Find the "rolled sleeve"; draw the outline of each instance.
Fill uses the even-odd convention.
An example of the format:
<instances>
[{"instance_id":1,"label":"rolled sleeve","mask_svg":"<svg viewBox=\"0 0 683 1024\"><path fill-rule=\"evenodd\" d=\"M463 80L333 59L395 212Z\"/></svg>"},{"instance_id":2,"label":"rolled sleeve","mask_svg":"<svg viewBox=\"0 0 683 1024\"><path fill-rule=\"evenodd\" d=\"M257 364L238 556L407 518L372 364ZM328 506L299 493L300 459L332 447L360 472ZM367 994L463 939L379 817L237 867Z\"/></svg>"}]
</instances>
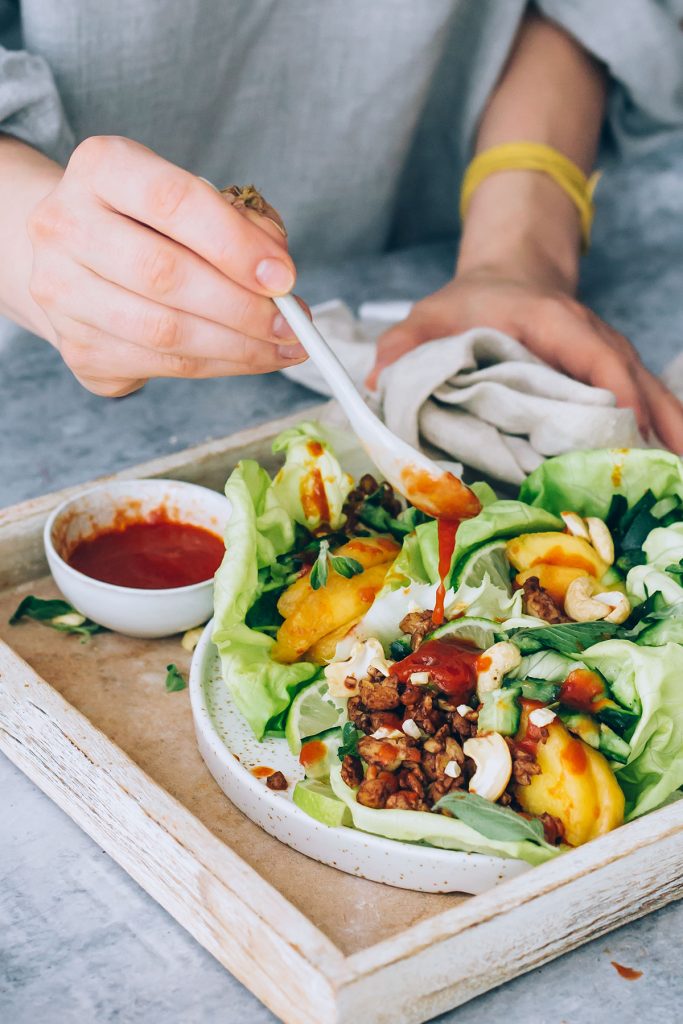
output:
<instances>
[{"instance_id":1,"label":"rolled sleeve","mask_svg":"<svg viewBox=\"0 0 683 1024\"><path fill-rule=\"evenodd\" d=\"M612 80L608 106L608 119L616 140L622 150L642 149L663 133L683 127L683 32L680 21L679 0L621 0L617 3L599 4L592 0L536 0L539 11L567 31L607 67Z\"/></svg>"},{"instance_id":2,"label":"rolled sleeve","mask_svg":"<svg viewBox=\"0 0 683 1024\"><path fill-rule=\"evenodd\" d=\"M52 73L44 58L29 53L24 50L10 50L0 45L0 131L28 143L61 163L65 163L74 145L74 141Z\"/></svg>"}]
</instances>

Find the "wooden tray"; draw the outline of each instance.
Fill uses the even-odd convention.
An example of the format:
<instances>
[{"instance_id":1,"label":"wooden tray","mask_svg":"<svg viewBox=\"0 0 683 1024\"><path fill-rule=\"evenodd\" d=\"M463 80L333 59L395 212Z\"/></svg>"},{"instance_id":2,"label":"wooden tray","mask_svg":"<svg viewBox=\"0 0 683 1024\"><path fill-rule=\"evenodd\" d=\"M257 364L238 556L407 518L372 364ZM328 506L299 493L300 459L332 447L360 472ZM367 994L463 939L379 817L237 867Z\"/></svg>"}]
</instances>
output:
<instances>
[{"instance_id":1,"label":"wooden tray","mask_svg":"<svg viewBox=\"0 0 683 1024\"><path fill-rule=\"evenodd\" d=\"M85 643L31 622L11 627L6 622L23 594L55 595L42 551L41 530L48 513L75 488L3 510L0 520L0 748L183 925L191 934L283 1020L299 1024L421 1022L683 895L683 802L672 804L480 896L419 894L363 881L308 859L269 837L230 804L209 775L196 749L187 692L165 693L165 665L172 660L187 670L189 660L176 638L148 642L105 633ZM243 455L271 465L270 441L277 432L303 418L299 415L133 468L119 477L168 476L221 489L228 472Z\"/></svg>"}]
</instances>

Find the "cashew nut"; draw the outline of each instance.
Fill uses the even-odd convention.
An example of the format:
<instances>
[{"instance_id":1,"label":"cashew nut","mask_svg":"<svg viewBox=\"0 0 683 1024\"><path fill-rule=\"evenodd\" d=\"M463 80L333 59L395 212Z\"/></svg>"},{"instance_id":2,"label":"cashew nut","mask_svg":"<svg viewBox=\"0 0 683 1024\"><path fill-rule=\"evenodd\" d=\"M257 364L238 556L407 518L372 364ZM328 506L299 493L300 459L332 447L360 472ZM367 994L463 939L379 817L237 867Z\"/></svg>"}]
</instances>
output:
<instances>
[{"instance_id":1,"label":"cashew nut","mask_svg":"<svg viewBox=\"0 0 683 1024\"><path fill-rule=\"evenodd\" d=\"M505 675L519 666L521 659L520 651L514 644L508 641L500 641L492 646L482 653L477 660L477 693L480 700L485 693L499 688Z\"/></svg>"},{"instance_id":2,"label":"cashew nut","mask_svg":"<svg viewBox=\"0 0 683 1024\"><path fill-rule=\"evenodd\" d=\"M585 522L588 530L590 542L602 560L608 565L613 565L615 557L614 546L612 536L608 527L602 520L596 517L587 517Z\"/></svg>"},{"instance_id":3,"label":"cashew nut","mask_svg":"<svg viewBox=\"0 0 683 1024\"><path fill-rule=\"evenodd\" d=\"M560 514L570 534L580 537L590 542L589 531L582 517L572 511L563 511Z\"/></svg>"},{"instance_id":4,"label":"cashew nut","mask_svg":"<svg viewBox=\"0 0 683 1024\"><path fill-rule=\"evenodd\" d=\"M611 591L595 595L595 600L607 605L611 610L605 617L605 621L619 624L624 622L629 616L631 612L631 606L627 597L619 591Z\"/></svg>"},{"instance_id":5,"label":"cashew nut","mask_svg":"<svg viewBox=\"0 0 683 1024\"><path fill-rule=\"evenodd\" d=\"M469 783L469 791L491 801L496 801L506 789L512 773L512 760L509 748L501 733L492 732L467 739L463 746L463 752L475 762L476 770Z\"/></svg>"},{"instance_id":6,"label":"cashew nut","mask_svg":"<svg viewBox=\"0 0 683 1024\"><path fill-rule=\"evenodd\" d=\"M595 582L592 577L586 575L578 577L571 582L566 592L564 602L564 609L567 615L576 622L586 622L604 619L609 612L606 604L595 599L593 595Z\"/></svg>"},{"instance_id":7,"label":"cashew nut","mask_svg":"<svg viewBox=\"0 0 683 1024\"><path fill-rule=\"evenodd\" d=\"M184 650L191 653L195 650L203 632L205 626L199 626L186 631L181 638L181 645Z\"/></svg>"},{"instance_id":8,"label":"cashew nut","mask_svg":"<svg viewBox=\"0 0 683 1024\"><path fill-rule=\"evenodd\" d=\"M382 646L378 640L373 637L365 641L359 641L355 643L347 660L333 663L326 666L324 672L330 696L344 698L353 696L358 693L360 680L366 676L371 668L378 669L386 678L390 673L392 663L386 660Z\"/></svg>"}]
</instances>

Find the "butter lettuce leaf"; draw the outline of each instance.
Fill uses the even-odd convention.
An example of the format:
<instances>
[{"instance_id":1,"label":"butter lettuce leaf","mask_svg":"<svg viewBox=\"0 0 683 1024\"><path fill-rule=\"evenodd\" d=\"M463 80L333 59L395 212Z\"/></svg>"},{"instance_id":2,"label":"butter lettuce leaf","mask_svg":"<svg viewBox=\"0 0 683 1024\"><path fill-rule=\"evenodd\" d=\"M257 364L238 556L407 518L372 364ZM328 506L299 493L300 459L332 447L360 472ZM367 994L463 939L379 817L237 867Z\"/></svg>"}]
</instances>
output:
<instances>
[{"instance_id":1,"label":"butter lettuce leaf","mask_svg":"<svg viewBox=\"0 0 683 1024\"><path fill-rule=\"evenodd\" d=\"M547 460L529 475L520 488L520 500L558 514L568 508L584 516L606 517L615 494L623 495L630 508L650 490L657 499L672 497L683 498L683 464L679 457L667 451L650 449L599 449L601 450L571 452Z\"/></svg>"},{"instance_id":2,"label":"butter lettuce leaf","mask_svg":"<svg viewBox=\"0 0 683 1024\"><path fill-rule=\"evenodd\" d=\"M664 803L683 783L683 646L673 643L654 648L638 645L626 640L611 639L594 646L582 653L583 661L606 678L616 699L624 705L640 712L640 717L631 735L627 737L631 750L627 763L614 772L626 798L626 819L630 820Z\"/></svg>"},{"instance_id":3,"label":"butter lettuce leaf","mask_svg":"<svg viewBox=\"0 0 683 1024\"><path fill-rule=\"evenodd\" d=\"M227 481L225 492L231 504L231 512L225 532L226 553L214 579L214 629L212 638L220 654L223 677L235 700L257 737L261 738L289 705L293 696L304 682L312 680L318 672L317 666L303 662L284 666L270 657L274 639L245 625L247 613L259 595L258 569L269 564L292 548L295 538L295 521L276 497L268 473L253 460L245 460L238 465Z\"/></svg>"},{"instance_id":4,"label":"butter lettuce leaf","mask_svg":"<svg viewBox=\"0 0 683 1024\"><path fill-rule=\"evenodd\" d=\"M369 808L358 803L354 791L345 784L341 778L340 768L335 766L330 770L330 785L336 797L345 803L351 814L355 828L365 832L396 840L425 843L440 848L522 860L532 865L540 864L558 855L560 850L545 844L523 839L505 841L490 839L463 821L430 812L420 811Z\"/></svg>"},{"instance_id":5,"label":"butter lettuce leaf","mask_svg":"<svg viewBox=\"0 0 683 1024\"><path fill-rule=\"evenodd\" d=\"M285 464L277 473L272 484L272 495L293 520L313 531L326 522L334 531L340 528L345 520L342 508L353 485L352 477L343 470L331 447L328 433L317 423L305 422L283 432L273 441L273 452L285 452Z\"/></svg>"}]
</instances>

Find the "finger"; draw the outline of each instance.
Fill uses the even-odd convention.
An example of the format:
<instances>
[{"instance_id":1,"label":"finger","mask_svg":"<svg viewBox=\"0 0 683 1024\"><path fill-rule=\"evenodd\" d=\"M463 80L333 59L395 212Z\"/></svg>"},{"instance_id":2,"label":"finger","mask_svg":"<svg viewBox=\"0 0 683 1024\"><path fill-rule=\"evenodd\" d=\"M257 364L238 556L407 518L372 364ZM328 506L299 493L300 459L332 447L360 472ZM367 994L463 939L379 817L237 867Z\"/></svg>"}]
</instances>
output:
<instances>
[{"instance_id":1,"label":"finger","mask_svg":"<svg viewBox=\"0 0 683 1024\"><path fill-rule=\"evenodd\" d=\"M127 379L117 380L101 380L84 376L80 376L74 373L76 380L85 388L92 393L100 397L115 398L123 398L141 389L145 384L146 380L131 380Z\"/></svg>"},{"instance_id":2,"label":"finger","mask_svg":"<svg viewBox=\"0 0 683 1024\"><path fill-rule=\"evenodd\" d=\"M244 334L276 344L294 337L290 327L281 318L271 299L249 291L223 275L214 267L186 248L150 229L113 212L94 208L85 229L79 228L65 233L61 240L59 260L45 255L40 269L47 274L62 275L70 271L62 263L64 250L76 261L103 279L166 306L185 311L226 326ZM89 295L82 291L78 301L85 303Z\"/></svg>"},{"instance_id":3,"label":"finger","mask_svg":"<svg viewBox=\"0 0 683 1024\"><path fill-rule=\"evenodd\" d=\"M646 436L650 429L649 414L629 360L624 353L616 352L607 329L603 330L601 323L597 318L585 319L574 314L571 308L554 308L552 319L546 319L543 323L543 330L553 338L555 345L553 353L556 365L571 376L586 383L611 391L615 396L618 406L633 408L641 433ZM525 341L525 332L521 331L521 341ZM627 347L626 339L621 339Z\"/></svg>"},{"instance_id":4,"label":"finger","mask_svg":"<svg viewBox=\"0 0 683 1024\"><path fill-rule=\"evenodd\" d=\"M664 445L677 454L683 454L683 406L680 402L657 377L652 374L643 367L639 374L639 381L649 407L650 417L655 433Z\"/></svg>"},{"instance_id":5,"label":"finger","mask_svg":"<svg viewBox=\"0 0 683 1024\"><path fill-rule=\"evenodd\" d=\"M183 351L167 352L146 348L110 334L108 330L66 319L55 322L61 338L60 350L65 362L77 376L103 380L125 380L163 377L200 379L271 372L302 361L306 358L305 353L294 346L284 346L280 349L246 338L238 338L226 351L224 357L219 359L189 354Z\"/></svg>"},{"instance_id":6,"label":"finger","mask_svg":"<svg viewBox=\"0 0 683 1024\"><path fill-rule=\"evenodd\" d=\"M64 265L59 270L59 309L62 317L153 351L197 359L248 363L257 371L260 366L289 365L292 360L305 355L301 346L295 343L282 344L288 356L281 358L278 347L267 341L253 338L209 320L158 303L104 280L88 269L70 263L68 270Z\"/></svg>"},{"instance_id":7,"label":"finger","mask_svg":"<svg viewBox=\"0 0 683 1024\"><path fill-rule=\"evenodd\" d=\"M224 274L245 288L263 295L283 295L292 290L295 280L295 267L287 251L266 231L236 210L208 183L167 161L138 143L115 137L96 137L86 140L74 151L68 170L87 186L100 201L125 215L151 227L198 254Z\"/></svg>"}]
</instances>

